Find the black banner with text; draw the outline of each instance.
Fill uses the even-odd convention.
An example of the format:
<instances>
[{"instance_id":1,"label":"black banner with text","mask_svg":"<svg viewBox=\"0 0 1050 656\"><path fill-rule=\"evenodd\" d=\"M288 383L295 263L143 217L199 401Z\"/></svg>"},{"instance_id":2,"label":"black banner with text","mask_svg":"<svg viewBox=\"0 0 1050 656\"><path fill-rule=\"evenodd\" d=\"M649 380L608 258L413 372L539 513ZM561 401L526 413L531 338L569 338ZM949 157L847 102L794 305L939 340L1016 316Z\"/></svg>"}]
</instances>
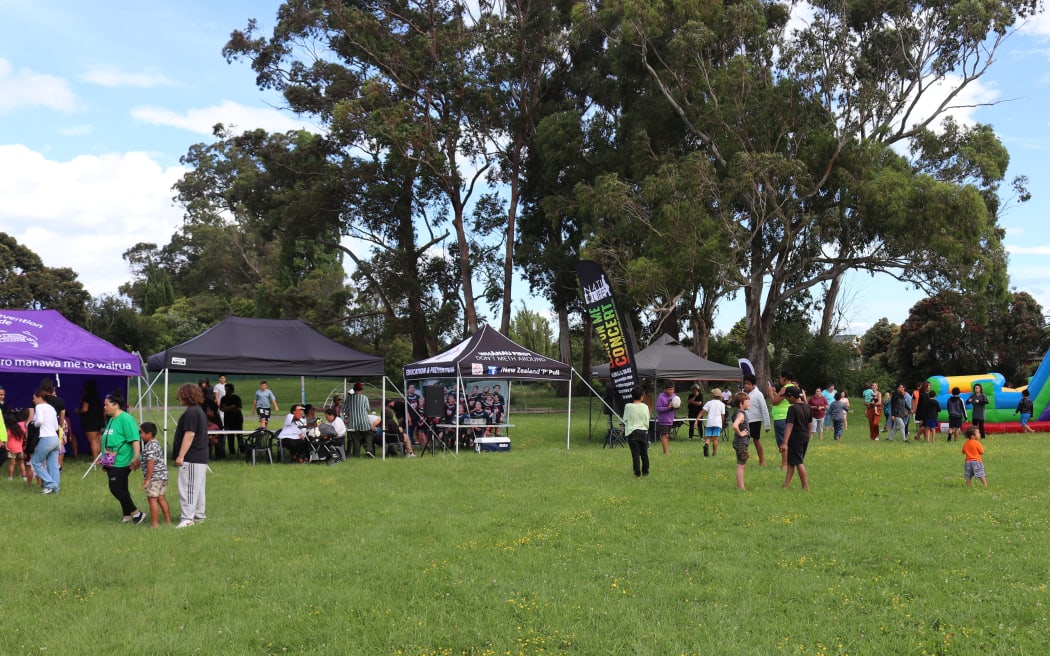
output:
<instances>
[{"instance_id":1,"label":"black banner with text","mask_svg":"<svg viewBox=\"0 0 1050 656\"><path fill-rule=\"evenodd\" d=\"M594 261L582 260L575 265L583 293L585 310L593 323L596 335L605 348L609 358L611 381L625 403L631 402L631 392L639 383L636 363L624 321L616 306L608 279L600 265Z\"/></svg>"}]
</instances>

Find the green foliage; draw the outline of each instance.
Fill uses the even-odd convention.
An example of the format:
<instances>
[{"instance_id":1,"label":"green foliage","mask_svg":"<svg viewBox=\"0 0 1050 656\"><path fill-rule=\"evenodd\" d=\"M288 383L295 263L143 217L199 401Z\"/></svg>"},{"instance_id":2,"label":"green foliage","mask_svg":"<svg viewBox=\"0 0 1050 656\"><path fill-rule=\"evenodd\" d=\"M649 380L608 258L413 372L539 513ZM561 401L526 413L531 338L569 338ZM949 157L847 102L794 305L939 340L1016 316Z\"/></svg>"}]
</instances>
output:
<instances>
[{"instance_id":1,"label":"green foliage","mask_svg":"<svg viewBox=\"0 0 1050 656\"><path fill-rule=\"evenodd\" d=\"M1020 383L1030 374L1028 362L1038 355L1039 337L1045 326L1042 309L1029 294L1022 292L1012 293L1009 303L998 303L991 299L951 292L944 292L916 303L902 327L893 356L898 372L907 380L920 380L932 375L961 375L994 372L1002 373L1008 381Z\"/></svg>"},{"instance_id":2,"label":"green foliage","mask_svg":"<svg viewBox=\"0 0 1050 656\"><path fill-rule=\"evenodd\" d=\"M849 372L856 370L857 354L852 345L835 341L830 338L811 336L808 342L797 352L790 355L785 362L785 367L795 373L800 384L807 390L812 390L818 386L822 388L831 383L836 383L839 389L851 389L844 386L853 382Z\"/></svg>"},{"instance_id":3,"label":"green foliage","mask_svg":"<svg viewBox=\"0 0 1050 656\"><path fill-rule=\"evenodd\" d=\"M139 352L144 358L173 344L169 339L160 318L141 314L130 305L123 298L111 295L104 295L90 302L87 322L84 328L118 347L131 352Z\"/></svg>"},{"instance_id":4,"label":"green foliage","mask_svg":"<svg viewBox=\"0 0 1050 656\"><path fill-rule=\"evenodd\" d=\"M84 327L87 320L87 310L90 297L71 269L45 267L39 256L6 233L0 232L0 307L11 309L27 309L32 310L49 309L56 310L73 323Z\"/></svg>"},{"instance_id":5,"label":"green foliage","mask_svg":"<svg viewBox=\"0 0 1050 656\"><path fill-rule=\"evenodd\" d=\"M522 307L515 314L511 323L509 338L520 345L539 354L558 360L558 351L551 327L546 318L537 312Z\"/></svg>"},{"instance_id":6,"label":"green foliage","mask_svg":"<svg viewBox=\"0 0 1050 656\"><path fill-rule=\"evenodd\" d=\"M585 254L601 261L635 311L675 325L687 319L702 330L719 298L740 289L747 309L747 353L762 373L768 372L771 335L785 307L810 308L812 291L850 271L888 272L931 290L963 285L986 292L1007 288L996 197L1009 158L989 127L962 128L948 120L938 132L932 130L943 109L915 124L912 110L935 80L951 79L955 92L979 80L1008 30L1038 7L1032 2L981 3L971 13L947 4L816 3L805 26L787 30L788 6L764 2L655 4L627 1L579 3L574 9L576 41L592 49L585 74L567 79L580 127L575 132L559 124L558 134L602 134L606 143L585 152L594 172L575 184L575 210L584 221ZM586 163L555 170L552 176L588 170ZM910 158L897 154L904 145L912 145ZM925 239L914 239L915 224L921 225Z\"/></svg>"}]
</instances>

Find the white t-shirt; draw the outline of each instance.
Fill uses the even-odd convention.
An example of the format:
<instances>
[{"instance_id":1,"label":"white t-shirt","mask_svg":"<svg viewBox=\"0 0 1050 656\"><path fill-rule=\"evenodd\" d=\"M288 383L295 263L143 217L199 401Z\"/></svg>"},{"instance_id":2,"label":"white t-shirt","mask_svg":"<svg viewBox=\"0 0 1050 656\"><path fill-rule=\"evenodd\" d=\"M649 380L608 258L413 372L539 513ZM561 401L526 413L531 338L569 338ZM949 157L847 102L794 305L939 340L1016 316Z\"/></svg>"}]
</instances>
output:
<instances>
[{"instance_id":1,"label":"white t-shirt","mask_svg":"<svg viewBox=\"0 0 1050 656\"><path fill-rule=\"evenodd\" d=\"M33 423L39 427L39 438L58 437L58 421L57 414L53 406L45 401L35 406Z\"/></svg>"},{"instance_id":2,"label":"white t-shirt","mask_svg":"<svg viewBox=\"0 0 1050 656\"><path fill-rule=\"evenodd\" d=\"M213 390L217 406L221 401L221 400L226 394L225 385L221 383L217 383L214 387Z\"/></svg>"},{"instance_id":3,"label":"white t-shirt","mask_svg":"<svg viewBox=\"0 0 1050 656\"><path fill-rule=\"evenodd\" d=\"M713 399L703 405L703 409L706 413L706 426L709 428L717 428L721 429L724 425L725 405L721 400Z\"/></svg>"},{"instance_id":4,"label":"white t-shirt","mask_svg":"<svg viewBox=\"0 0 1050 656\"><path fill-rule=\"evenodd\" d=\"M294 414L289 413L286 417L281 431L277 436L278 439L303 439L305 431L305 425L301 423L302 419L298 424L294 419Z\"/></svg>"}]
</instances>

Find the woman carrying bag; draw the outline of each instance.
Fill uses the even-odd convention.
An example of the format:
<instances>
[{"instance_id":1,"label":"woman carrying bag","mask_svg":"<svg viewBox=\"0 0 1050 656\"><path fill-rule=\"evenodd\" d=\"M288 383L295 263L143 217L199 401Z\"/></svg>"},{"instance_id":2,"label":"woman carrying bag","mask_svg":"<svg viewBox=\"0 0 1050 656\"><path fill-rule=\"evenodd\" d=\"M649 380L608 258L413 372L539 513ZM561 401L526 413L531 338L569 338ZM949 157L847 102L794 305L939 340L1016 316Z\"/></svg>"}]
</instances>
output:
<instances>
[{"instance_id":1,"label":"woman carrying bag","mask_svg":"<svg viewBox=\"0 0 1050 656\"><path fill-rule=\"evenodd\" d=\"M123 516L122 523L143 523L146 514L138 510L130 494L128 480L131 471L140 468L140 445L138 426L133 417L123 410L123 399L113 395L107 395L103 404L105 413L109 420L102 434L102 445L101 464L108 476L110 493L120 502Z\"/></svg>"}]
</instances>

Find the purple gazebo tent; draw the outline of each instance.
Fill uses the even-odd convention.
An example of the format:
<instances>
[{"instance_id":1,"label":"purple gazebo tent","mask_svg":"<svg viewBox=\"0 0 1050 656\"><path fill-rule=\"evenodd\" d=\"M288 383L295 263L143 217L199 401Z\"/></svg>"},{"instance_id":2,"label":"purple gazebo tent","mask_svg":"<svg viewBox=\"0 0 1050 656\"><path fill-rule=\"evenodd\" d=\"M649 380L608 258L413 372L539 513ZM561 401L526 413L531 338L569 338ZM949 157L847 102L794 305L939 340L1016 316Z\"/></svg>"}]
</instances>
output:
<instances>
[{"instance_id":1,"label":"purple gazebo tent","mask_svg":"<svg viewBox=\"0 0 1050 656\"><path fill-rule=\"evenodd\" d=\"M79 408L84 382L88 380L96 380L100 396L118 390L126 399L128 378L141 375L141 361L138 356L122 350L69 321L56 310L0 310L0 384L6 391L6 406L11 409L31 406L33 393L45 377L55 379L58 395L66 401L71 426L80 446L87 448L80 429L80 416L75 410Z\"/></svg>"}]
</instances>

